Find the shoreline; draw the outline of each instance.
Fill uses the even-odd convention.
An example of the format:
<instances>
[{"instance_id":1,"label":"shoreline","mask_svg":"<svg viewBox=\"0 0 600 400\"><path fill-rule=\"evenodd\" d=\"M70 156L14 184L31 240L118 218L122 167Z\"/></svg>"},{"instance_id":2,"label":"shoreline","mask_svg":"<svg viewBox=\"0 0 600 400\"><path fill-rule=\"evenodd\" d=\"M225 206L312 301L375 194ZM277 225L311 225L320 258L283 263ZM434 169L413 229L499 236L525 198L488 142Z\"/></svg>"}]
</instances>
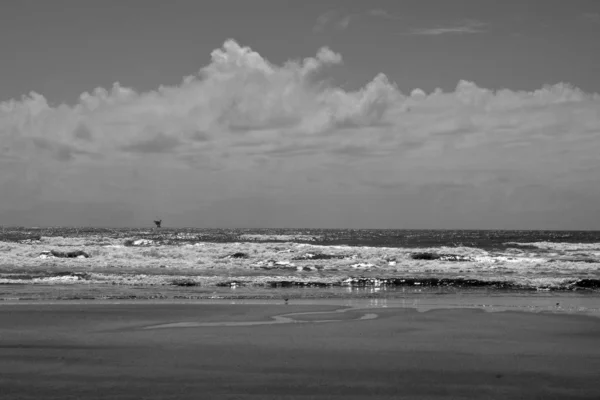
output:
<instances>
[{"instance_id":1,"label":"shoreline","mask_svg":"<svg viewBox=\"0 0 600 400\"><path fill-rule=\"evenodd\" d=\"M6 286L0 288L0 307L12 305L59 305L64 304L81 305L144 304L162 304L263 305L304 305L321 306L325 305L356 308L393 308L414 309L420 312L447 309L478 309L490 312L519 311L517 312L563 314L592 316L600 318L600 294L587 292L554 292L462 290L453 291L427 290L409 290L389 292L375 292L368 290L349 292L328 292L322 289L267 289L250 291L246 290L223 288L217 291L208 290L203 293L193 290L183 290L176 288L158 293L147 292L153 288L130 288L126 293L114 294L106 293L108 288L96 287L95 293L86 288L83 292L69 292L64 289L74 289L71 285L62 288L52 287L41 288L35 284L28 287L21 287L12 296L5 293Z\"/></svg>"},{"instance_id":2,"label":"shoreline","mask_svg":"<svg viewBox=\"0 0 600 400\"><path fill-rule=\"evenodd\" d=\"M451 232L441 233L401 231L396 232L346 231L240 230L225 231L184 229L139 230L57 229L52 230L8 232L0 238L0 305L54 302L64 304L116 302L167 304L264 301L272 305L282 301L345 304L370 304L378 307L451 308L471 308L600 315L600 236L555 236L540 232L529 234L514 232ZM346 235L348 239L363 237L360 245L332 244ZM374 246L364 245L373 240L380 245ZM574 238L585 239L583 243L573 242ZM382 247L393 242L395 247Z\"/></svg>"}]
</instances>

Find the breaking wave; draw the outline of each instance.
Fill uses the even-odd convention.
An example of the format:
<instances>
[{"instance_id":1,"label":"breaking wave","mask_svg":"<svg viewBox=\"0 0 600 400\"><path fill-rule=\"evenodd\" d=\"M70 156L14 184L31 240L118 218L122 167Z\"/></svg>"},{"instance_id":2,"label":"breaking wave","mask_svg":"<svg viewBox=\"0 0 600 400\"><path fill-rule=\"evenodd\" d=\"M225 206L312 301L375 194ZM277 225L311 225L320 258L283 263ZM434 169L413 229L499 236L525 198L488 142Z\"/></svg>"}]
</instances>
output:
<instances>
[{"instance_id":1,"label":"breaking wave","mask_svg":"<svg viewBox=\"0 0 600 400\"><path fill-rule=\"evenodd\" d=\"M353 231L331 230L207 230L193 229L127 230L53 228L34 230L21 228L7 231L0 238L0 284L9 285L45 284L76 285L160 286L194 288L220 287L303 288L370 287L384 290L404 287L457 289L482 288L493 290L600 290L600 232L470 231Z\"/></svg>"}]
</instances>

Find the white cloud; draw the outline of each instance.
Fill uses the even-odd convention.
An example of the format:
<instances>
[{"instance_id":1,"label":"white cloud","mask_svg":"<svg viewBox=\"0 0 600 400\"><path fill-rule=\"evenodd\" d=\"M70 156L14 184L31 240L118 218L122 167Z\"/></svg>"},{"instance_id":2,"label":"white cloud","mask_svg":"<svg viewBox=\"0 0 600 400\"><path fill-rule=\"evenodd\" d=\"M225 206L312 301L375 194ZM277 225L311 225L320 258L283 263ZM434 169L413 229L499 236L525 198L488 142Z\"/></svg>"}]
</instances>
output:
<instances>
[{"instance_id":1,"label":"white cloud","mask_svg":"<svg viewBox=\"0 0 600 400\"><path fill-rule=\"evenodd\" d=\"M368 15L372 17L385 19L394 20L400 20L403 18L401 17L393 14L383 9L377 8L368 11L367 14Z\"/></svg>"},{"instance_id":2,"label":"white cloud","mask_svg":"<svg viewBox=\"0 0 600 400\"><path fill-rule=\"evenodd\" d=\"M578 192L590 207L600 199L600 160L600 96L560 83L532 91L490 90L462 80L453 92L413 90L406 96L382 73L355 92L321 83L315 71L342 63L342 56L324 47L315 56L276 65L249 48L230 40L211 54L212 62L177 86L160 87L155 91L140 93L116 83L113 87L82 94L78 104L52 107L41 94L33 93L20 99L0 103L0 193L12 193L0 206L0 213L22 205L25 198L42 201L61 201L74 198L97 202L104 196L117 205L154 202L160 207L171 203L185 211L197 206L198 192L205 199L253 196L265 189L272 193L295 193L309 204L315 204L320 193L344 193L366 201L371 191L385 192L404 191L414 197L405 204L418 204L417 197L437 191L435 197L460 204L482 200L468 209L485 214L492 203L515 214L514 195L545 203L544 193L552 193L553 199L571 199ZM556 200L545 204L556 211Z\"/></svg>"},{"instance_id":3,"label":"white cloud","mask_svg":"<svg viewBox=\"0 0 600 400\"><path fill-rule=\"evenodd\" d=\"M312 30L315 32L321 32L325 31L329 28L333 28L340 31L346 30L350 25L350 24L363 19L367 17L395 21L402 20L402 17L393 14L383 9L376 8L363 12L356 12L352 13L337 9L332 10L325 12L317 17L316 23Z\"/></svg>"},{"instance_id":4,"label":"white cloud","mask_svg":"<svg viewBox=\"0 0 600 400\"><path fill-rule=\"evenodd\" d=\"M410 30L410 34L415 35L419 35L434 36L450 34L472 34L481 33L486 31L486 24L480 21L467 21L461 24L449 26L441 26L429 28L415 28Z\"/></svg>"},{"instance_id":5,"label":"white cloud","mask_svg":"<svg viewBox=\"0 0 600 400\"><path fill-rule=\"evenodd\" d=\"M350 23L354 17L351 14L343 16L338 22L337 20L337 27L340 29L347 29L350 24Z\"/></svg>"},{"instance_id":6,"label":"white cloud","mask_svg":"<svg viewBox=\"0 0 600 400\"><path fill-rule=\"evenodd\" d=\"M328 28L328 27L332 27L338 30L343 30L347 29L352 21L356 19L360 15L346 12L337 9L325 12L317 17L316 23L312 30L315 32L322 32Z\"/></svg>"}]
</instances>

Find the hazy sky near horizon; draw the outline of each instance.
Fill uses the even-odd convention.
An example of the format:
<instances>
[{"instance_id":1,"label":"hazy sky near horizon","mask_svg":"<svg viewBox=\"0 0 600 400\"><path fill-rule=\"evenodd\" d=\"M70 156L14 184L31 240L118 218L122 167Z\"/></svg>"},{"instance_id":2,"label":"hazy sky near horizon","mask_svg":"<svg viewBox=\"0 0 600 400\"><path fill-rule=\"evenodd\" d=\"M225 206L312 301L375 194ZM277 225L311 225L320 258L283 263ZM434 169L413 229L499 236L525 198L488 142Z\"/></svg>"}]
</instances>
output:
<instances>
[{"instance_id":1,"label":"hazy sky near horizon","mask_svg":"<svg viewBox=\"0 0 600 400\"><path fill-rule=\"evenodd\" d=\"M169 1L9 0L2 3L0 27L0 225L46 226L50 225L149 226L154 217L163 218L165 226L242 227L553 229L600 229L600 0L465 0L297 1L269 0Z\"/></svg>"}]
</instances>

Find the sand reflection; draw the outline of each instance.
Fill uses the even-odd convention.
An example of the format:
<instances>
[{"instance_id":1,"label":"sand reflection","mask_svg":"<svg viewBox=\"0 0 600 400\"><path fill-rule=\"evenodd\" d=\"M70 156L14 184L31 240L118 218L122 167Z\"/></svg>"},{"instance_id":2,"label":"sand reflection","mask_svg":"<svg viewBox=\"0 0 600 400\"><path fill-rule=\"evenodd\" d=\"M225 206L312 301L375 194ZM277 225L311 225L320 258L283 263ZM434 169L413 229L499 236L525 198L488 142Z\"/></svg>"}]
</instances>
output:
<instances>
[{"instance_id":1,"label":"sand reflection","mask_svg":"<svg viewBox=\"0 0 600 400\"><path fill-rule=\"evenodd\" d=\"M356 318L342 318L318 319L324 315L329 315L341 314L349 312L355 312L360 310L354 308L345 308L332 311L314 312L289 313L272 316L272 320L266 321L234 321L212 322L192 322L194 321L163 324L148 326L141 329L152 329L186 328L197 327L214 327L237 326L248 326L265 325L286 324L311 323L328 323L346 321L353 321L370 320L378 318L378 314L374 313L364 313Z\"/></svg>"}]
</instances>

